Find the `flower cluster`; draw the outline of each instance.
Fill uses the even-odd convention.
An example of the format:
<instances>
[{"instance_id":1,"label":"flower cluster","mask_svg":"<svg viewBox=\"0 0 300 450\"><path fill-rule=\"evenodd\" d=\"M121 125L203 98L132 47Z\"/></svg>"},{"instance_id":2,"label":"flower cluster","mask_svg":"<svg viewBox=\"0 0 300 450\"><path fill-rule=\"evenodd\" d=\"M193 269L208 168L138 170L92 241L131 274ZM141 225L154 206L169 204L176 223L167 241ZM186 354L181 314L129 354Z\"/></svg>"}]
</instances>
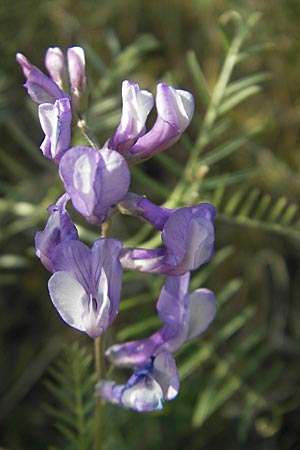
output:
<instances>
[{"instance_id":1,"label":"flower cluster","mask_svg":"<svg viewBox=\"0 0 300 450\"><path fill-rule=\"evenodd\" d=\"M162 408L163 401L173 399L179 391L179 378L173 354L186 342L202 334L214 318L216 311L216 303L213 293L205 288L189 293L190 272L198 268L209 260L213 253L215 208L207 203L175 209L168 209L156 205L142 195L129 192L130 180L129 165L140 162L168 148L178 140L191 121L194 108L193 96L188 92L162 83L157 84L156 103L157 118L151 129L146 131L147 118L155 103L151 92L140 89L138 84L125 80L122 85L122 112L120 122L111 138L100 148L85 146L71 147L71 128L80 122L87 106L88 90L84 50L79 47L68 48L66 60L60 48L49 48L44 62L50 76L45 75L22 54L17 54L17 59L27 80L25 86L31 98L39 104L38 113L41 127L45 135L40 147L43 155L57 165L66 192L48 209L49 218L43 231L38 232L35 239L36 255L51 274L48 286L51 300L62 319L73 328L86 333L92 338L98 338L111 326L118 313L121 294L123 269L167 275L157 303L158 315L163 324L159 330L146 339L114 345L106 350L106 358L116 367L132 367L134 373L125 384L119 385L109 380L100 380L97 385L97 394L112 403L139 411L153 411ZM120 240L104 237L96 240L90 248L80 241L77 230L66 208L70 200L73 206L89 223L101 225L109 221L115 211L135 216L149 223L161 233L162 247L158 249L124 248Z\"/></svg>"}]
</instances>

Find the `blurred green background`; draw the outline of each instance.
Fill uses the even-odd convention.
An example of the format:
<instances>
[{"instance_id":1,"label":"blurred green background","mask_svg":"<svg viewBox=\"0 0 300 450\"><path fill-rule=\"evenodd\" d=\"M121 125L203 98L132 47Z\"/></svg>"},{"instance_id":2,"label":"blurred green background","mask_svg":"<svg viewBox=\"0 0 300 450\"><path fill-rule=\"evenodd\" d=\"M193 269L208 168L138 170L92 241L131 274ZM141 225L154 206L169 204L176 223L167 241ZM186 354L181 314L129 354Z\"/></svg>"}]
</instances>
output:
<instances>
[{"instance_id":1,"label":"blurred green background","mask_svg":"<svg viewBox=\"0 0 300 450\"><path fill-rule=\"evenodd\" d=\"M245 38L241 50L250 49L231 73L231 82L259 73L252 92L229 107L210 129L208 143L202 145L196 167L204 177L190 183L187 175L181 197L174 199L174 206L209 200L220 210L216 222L216 258L193 277L193 289L202 284L216 291L219 304L218 317L208 333L177 356L183 384L179 396L159 414L143 415L108 407L105 427L108 449L254 450L295 450L300 448L300 367L299 246L300 146L299 124L300 118L300 4L298 0L244 0L150 0L80 0L2 0L0 7L0 130L0 392L0 449L21 450L68 448L46 406L55 403L44 382L49 378L48 368L59 356L63 348L74 340L89 348L91 343L78 333L67 328L53 309L47 294L48 275L34 255L33 241L35 232L43 228L48 204L55 201L62 189L54 167L40 155L39 146L42 136L36 112L37 108L25 94L23 74L15 61L15 52L21 52L42 69L45 51L50 46L83 46L86 52L91 94L88 123L103 144L117 125L120 114L120 82L127 77L155 93L156 83L163 80L193 92L196 102L195 118L187 132L173 149L133 169L132 189L161 204L168 200L199 137L208 107L206 92L213 93L236 27L230 18L239 14L244 22L255 13L261 13L260 19ZM148 335L158 324L154 317L154 306L162 280L153 276L125 276L123 305L114 329L107 337L107 342ZM128 218L117 218L112 233L131 243L158 244L148 227ZM75 215L83 239L90 243L97 233ZM231 148L214 153L226 141ZM237 92L241 92L234 83L226 94ZM75 133L74 143L83 139Z\"/></svg>"}]
</instances>

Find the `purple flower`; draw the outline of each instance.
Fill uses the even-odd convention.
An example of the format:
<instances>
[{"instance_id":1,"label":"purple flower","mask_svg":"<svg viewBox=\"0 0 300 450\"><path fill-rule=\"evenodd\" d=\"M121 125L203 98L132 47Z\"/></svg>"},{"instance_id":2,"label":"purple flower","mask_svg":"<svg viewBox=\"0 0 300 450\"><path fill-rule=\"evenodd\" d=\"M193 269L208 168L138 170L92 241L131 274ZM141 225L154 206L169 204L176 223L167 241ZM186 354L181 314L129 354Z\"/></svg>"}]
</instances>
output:
<instances>
[{"instance_id":1,"label":"purple flower","mask_svg":"<svg viewBox=\"0 0 300 450\"><path fill-rule=\"evenodd\" d=\"M47 51L45 57L45 65L52 80L62 89L65 83L67 74L67 69L63 53L59 47L50 47Z\"/></svg>"},{"instance_id":2,"label":"purple flower","mask_svg":"<svg viewBox=\"0 0 300 450\"><path fill-rule=\"evenodd\" d=\"M53 272L52 257L57 246L62 242L74 240L78 240L78 235L77 230L72 221L66 209L66 205L69 199L69 195L64 194L57 200L56 204L51 205L47 208L50 215L44 230L36 233L35 240L36 255L39 257L42 263L48 271Z\"/></svg>"},{"instance_id":3,"label":"purple flower","mask_svg":"<svg viewBox=\"0 0 300 450\"><path fill-rule=\"evenodd\" d=\"M155 123L150 131L139 138L126 155L126 159L136 163L142 161L159 152L163 151L173 145L180 137L183 132L188 126L192 118L194 110L194 102L192 94L190 92L174 88L164 83L157 84L156 106L158 115Z\"/></svg>"},{"instance_id":4,"label":"purple flower","mask_svg":"<svg viewBox=\"0 0 300 450\"><path fill-rule=\"evenodd\" d=\"M118 202L124 197L128 190L130 182L130 175L126 161L118 152L106 149L96 150L89 147L73 147L65 153L60 162L59 167L59 172L73 205L89 222L94 224L101 223L106 220L111 206Z\"/></svg>"},{"instance_id":5,"label":"purple flower","mask_svg":"<svg viewBox=\"0 0 300 450\"><path fill-rule=\"evenodd\" d=\"M190 207L186 207L170 210L156 206L155 204L140 196L140 200L127 196L120 204L120 210L124 209L129 213L140 216L162 231L162 240L164 248L154 249L124 248L121 254L121 262L124 268L133 270L171 275L182 275L188 271L195 270L210 259L213 253L214 237L214 229L213 222L216 212L215 208L211 204L205 203Z\"/></svg>"},{"instance_id":6,"label":"purple flower","mask_svg":"<svg viewBox=\"0 0 300 450\"><path fill-rule=\"evenodd\" d=\"M129 379L125 385L118 385L111 381L102 380L96 385L96 393L107 401L125 408L129 408L139 412L150 412L162 409L164 400L173 400L178 394L180 382L178 373L175 362L169 352L161 352L157 357L153 357L144 365L135 370L133 374Z\"/></svg>"},{"instance_id":7,"label":"purple flower","mask_svg":"<svg viewBox=\"0 0 300 450\"><path fill-rule=\"evenodd\" d=\"M40 105L38 110L40 123L45 135L45 137L40 147L45 157L51 160L57 165L64 153L70 148L71 134L71 125L72 115L70 101L68 98L62 98L55 101L54 105L51 103L44 103Z\"/></svg>"},{"instance_id":8,"label":"purple flower","mask_svg":"<svg viewBox=\"0 0 300 450\"><path fill-rule=\"evenodd\" d=\"M106 355L113 364L120 366L140 366L146 363L152 355L157 356L163 351L174 353L180 349L183 344L203 333L208 327L214 318L216 313L216 302L213 293L207 289L198 289L189 294L188 289L190 274L188 273L180 277L168 277L162 289L157 305L157 309L159 317L163 322L163 326L156 332L148 338L114 345L106 351Z\"/></svg>"},{"instance_id":9,"label":"purple flower","mask_svg":"<svg viewBox=\"0 0 300 450\"><path fill-rule=\"evenodd\" d=\"M138 84L124 80L122 87L122 91L123 107L121 121L117 129L112 137L107 143L107 147L118 151L123 154L126 159L134 163L140 162L163 150L167 149L177 141L190 122L194 111L194 102L192 94L183 90L176 89L164 83L157 84L156 106L158 115L155 123L150 131L145 134L145 123L148 115L153 105L152 95L147 90L140 90Z\"/></svg>"},{"instance_id":10,"label":"purple flower","mask_svg":"<svg viewBox=\"0 0 300 450\"><path fill-rule=\"evenodd\" d=\"M146 90L141 90L138 84L125 80L122 84L122 100L123 104L121 120L119 125L113 136L109 140L106 145L107 147L115 150L122 154L126 153L134 144L140 136L144 134L146 129L145 125L148 115L152 108L154 103L152 94Z\"/></svg>"},{"instance_id":11,"label":"purple flower","mask_svg":"<svg viewBox=\"0 0 300 450\"><path fill-rule=\"evenodd\" d=\"M119 306L122 280L122 269L118 256L122 246L121 242L115 239L100 239L95 241L91 249L81 242L73 240L61 243L55 250L52 259L54 273L50 279L48 286L51 299L58 312L64 321L72 327L80 331L86 332L90 337L95 338L101 336L113 322L117 315Z\"/></svg>"}]
</instances>

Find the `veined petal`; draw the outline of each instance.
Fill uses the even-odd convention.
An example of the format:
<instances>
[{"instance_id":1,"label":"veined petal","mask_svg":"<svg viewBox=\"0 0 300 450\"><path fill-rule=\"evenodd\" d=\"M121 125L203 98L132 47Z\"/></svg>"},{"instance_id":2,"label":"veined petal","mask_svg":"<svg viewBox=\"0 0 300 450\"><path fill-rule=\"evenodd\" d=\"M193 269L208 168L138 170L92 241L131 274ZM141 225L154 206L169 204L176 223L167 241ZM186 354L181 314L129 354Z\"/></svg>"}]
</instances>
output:
<instances>
[{"instance_id":1,"label":"veined petal","mask_svg":"<svg viewBox=\"0 0 300 450\"><path fill-rule=\"evenodd\" d=\"M81 331L85 331L81 316L83 311L83 304L88 301L88 295L83 287L69 272L60 271L53 274L48 283L49 293L53 304L64 321L71 326Z\"/></svg>"},{"instance_id":2,"label":"veined petal","mask_svg":"<svg viewBox=\"0 0 300 450\"><path fill-rule=\"evenodd\" d=\"M120 154L112 150L102 149L100 152L89 147L73 147L65 153L60 162L59 169L60 175L65 185L66 190L69 194L74 207L91 223L102 223L105 219L109 211L110 207L122 199L128 190L130 179L130 174L125 160Z\"/></svg>"},{"instance_id":3,"label":"veined petal","mask_svg":"<svg viewBox=\"0 0 300 450\"><path fill-rule=\"evenodd\" d=\"M38 110L41 126L46 136L40 147L43 153L48 159L52 160L56 163L58 163L62 156L70 147L71 135L71 131L70 131L72 116L70 102L68 98L63 98L55 101L54 105L50 103L45 103L40 105Z\"/></svg>"},{"instance_id":4,"label":"veined petal","mask_svg":"<svg viewBox=\"0 0 300 450\"><path fill-rule=\"evenodd\" d=\"M216 301L213 292L207 289L199 289L190 294L189 299L189 327L188 331L187 340L190 340L200 335L206 330L213 320L215 316L217 308Z\"/></svg>"},{"instance_id":5,"label":"veined petal","mask_svg":"<svg viewBox=\"0 0 300 450\"><path fill-rule=\"evenodd\" d=\"M122 98L123 104L121 120L119 125L113 136L107 143L107 147L116 150L122 154L129 150L135 142L145 131L145 125L148 115L152 108L154 103L152 94L146 90L141 90L138 84L125 80L122 84Z\"/></svg>"},{"instance_id":6,"label":"veined petal","mask_svg":"<svg viewBox=\"0 0 300 450\"><path fill-rule=\"evenodd\" d=\"M86 292L90 292L91 284L90 250L86 245L79 241L68 241L61 244L55 249L52 260L55 272L64 271L69 273L82 285Z\"/></svg>"}]
</instances>

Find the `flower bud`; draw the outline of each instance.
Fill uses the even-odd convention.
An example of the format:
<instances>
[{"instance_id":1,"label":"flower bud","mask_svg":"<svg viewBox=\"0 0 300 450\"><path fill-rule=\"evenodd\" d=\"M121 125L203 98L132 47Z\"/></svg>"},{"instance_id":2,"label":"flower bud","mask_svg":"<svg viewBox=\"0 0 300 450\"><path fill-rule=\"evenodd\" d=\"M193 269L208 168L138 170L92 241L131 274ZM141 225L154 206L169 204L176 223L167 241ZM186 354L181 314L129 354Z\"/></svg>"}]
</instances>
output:
<instances>
[{"instance_id":1,"label":"flower bud","mask_svg":"<svg viewBox=\"0 0 300 450\"><path fill-rule=\"evenodd\" d=\"M45 65L53 81L58 84L58 85L62 90L66 82L67 69L63 53L59 47L49 47L46 53L45 60Z\"/></svg>"},{"instance_id":2,"label":"flower bud","mask_svg":"<svg viewBox=\"0 0 300 450\"><path fill-rule=\"evenodd\" d=\"M72 93L72 100L73 110L81 114L85 112L87 104L88 93L87 84L87 77L85 67L85 57L84 50L80 47L72 47L67 50L68 69L69 73L70 84Z\"/></svg>"}]
</instances>

